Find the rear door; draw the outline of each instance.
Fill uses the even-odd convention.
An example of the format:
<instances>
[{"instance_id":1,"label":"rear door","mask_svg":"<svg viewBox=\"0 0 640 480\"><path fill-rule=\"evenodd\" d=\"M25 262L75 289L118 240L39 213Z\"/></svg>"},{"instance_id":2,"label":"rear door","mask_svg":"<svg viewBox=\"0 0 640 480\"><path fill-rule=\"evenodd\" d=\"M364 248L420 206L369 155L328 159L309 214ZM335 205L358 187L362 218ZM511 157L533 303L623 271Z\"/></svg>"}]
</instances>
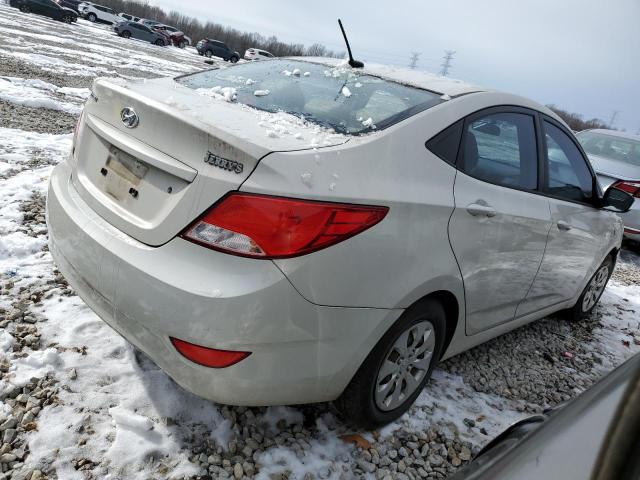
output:
<instances>
[{"instance_id":1,"label":"rear door","mask_svg":"<svg viewBox=\"0 0 640 480\"><path fill-rule=\"evenodd\" d=\"M450 241L463 276L465 290L467 334L472 335L514 319L518 305L526 296L532 284L542 260L551 223L548 199L539 194L539 148L537 134L537 114L531 111L514 107L505 107L486 110L470 116L465 122L454 189L455 209L450 221L449 230Z\"/></svg>"},{"instance_id":2,"label":"rear door","mask_svg":"<svg viewBox=\"0 0 640 480\"><path fill-rule=\"evenodd\" d=\"M219 42L213 42L214 48L214 55L220 57L224 59L226 59L228 55L228 48L223 43Z\"/></svg>"},{"instance_id":3,"label":"rear door","mask_svg":"<svg viewBox=\"0 0 640 480\"><path fill-rule=\"evenodd\" d=\"M518 316L574 298L581 292L585 284L608 252L606 250L614 234L613 225L608 215L604 215L593 205L597 195L595 179L587 160L573 137L562 125L546 116L542 122L544 160L545 192L549 197L552 225L550 230L548 243L540 271L525 301L518 309Z\"/></svg>"},{"instance_id":4,"label":"rear door","mask_svg":"<svg viewBox=\"0 0 640 480\"><path fill-rule=\"evenodd\" d=\"M132 24L131 26L133 30L133 35L137 38L141 40L148 41L152 41L153 34L149 28L144 25L140 24Z\"/></svg>"}]
</instances>

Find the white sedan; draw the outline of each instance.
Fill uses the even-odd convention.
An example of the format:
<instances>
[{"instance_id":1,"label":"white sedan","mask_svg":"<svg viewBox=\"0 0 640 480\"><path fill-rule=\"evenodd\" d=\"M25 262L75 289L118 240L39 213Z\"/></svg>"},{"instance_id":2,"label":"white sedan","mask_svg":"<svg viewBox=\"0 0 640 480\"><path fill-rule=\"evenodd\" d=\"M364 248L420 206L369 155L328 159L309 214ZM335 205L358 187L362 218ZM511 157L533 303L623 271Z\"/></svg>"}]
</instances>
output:
<instances>
[{"instance_id":1,"label":"white sedan","mask_svg":"<svg viewBox=\"0 0 640 480\"><path fill-rule=\"evenodd\" d=\"M611 275L622 240L623 226L616 212L629 210L634 197L612 188L603 196L584 152L566 124L547 108L527 99L420 72L370 66L360 70L332 60L275 59L194 73L173 79L138 80L122 85L98 79L78 125L70 157L52 173L47 204L51 254L70 284L105 321L143 351L184 388L220 403L253 406L334 401L349 422L372 429L402 416L419 395L437 362L527 323L561 310L576 321L592 313Z\"/></svg>"}]
</instances>

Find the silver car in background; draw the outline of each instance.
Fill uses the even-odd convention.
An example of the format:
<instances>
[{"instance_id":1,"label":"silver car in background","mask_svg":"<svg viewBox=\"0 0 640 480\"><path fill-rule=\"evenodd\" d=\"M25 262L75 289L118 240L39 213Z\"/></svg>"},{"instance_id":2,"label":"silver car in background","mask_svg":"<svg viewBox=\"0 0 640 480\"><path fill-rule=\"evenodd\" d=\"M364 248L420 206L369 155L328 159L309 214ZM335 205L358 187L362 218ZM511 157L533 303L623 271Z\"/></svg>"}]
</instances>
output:
<instances>
[{"instance_id":1,"label":"silver car in background","mask_svg":"<svg viewBox=\"0 0 640 480\"><path fill-rule=\"evenodd\" d=\"M618 131L601 129L594 129L578 133L577 137L586 152L597 175L599 183L603 189L614 188L628 193L640 199L640 136ZM625 237L640 242L640 202L636 201L629 212L622 214Z\"/></svg>"},{"instance_id":2,"label":"silver car in background","mask_svg":"<svg viewBox=\"0 0 640 480\"><path fill-rule=\"evenodd\" d=\"M545 479L580 480L640 480L640 407L640 355L636 355L577 398L563 406L546 413L525 419L512 426L484 447L475 460L457 472L450 480L522 480Z\"/></svg>"}]
</instances>

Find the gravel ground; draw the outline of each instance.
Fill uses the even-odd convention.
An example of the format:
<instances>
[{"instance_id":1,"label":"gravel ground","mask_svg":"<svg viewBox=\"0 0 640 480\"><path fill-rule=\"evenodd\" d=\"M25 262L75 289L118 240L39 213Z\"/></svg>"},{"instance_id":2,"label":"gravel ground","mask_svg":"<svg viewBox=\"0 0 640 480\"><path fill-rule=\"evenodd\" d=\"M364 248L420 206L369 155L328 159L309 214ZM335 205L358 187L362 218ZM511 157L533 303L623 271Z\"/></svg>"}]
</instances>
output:
<instances>
[{"instance_id":1,"label":"gravel ground","mask_svg":"<svg viewBox=\"0 0 640 480\"><path fill-rule=\"evenodd\" d=\"M637 312L640 278L640 257L631 250L623 250L611 283L593 317L575 325L554 317L523 327L444 362L409 414L377 433L351 431L327 404L288 408L249 408L208 405L183 392L149 360L103 326L87 321L112 348L106 355L77 330L71 339L51 333L72 326L74 311L90 315L52 263L46 247L45 201L44 192L49 168L62 158L67 137L50 138L62 147L46 147L49 136L25 140L26 147L0 144L0 164L10 166L0 171L0 184L6 190L31 175L41 178L32 192L22 196L14 192L0 202L0 235L31 245L27 252L0 243L0 344L7 353L0 356L0 478L29 480L75 478L264 478L273 480L366 477L380 479L446 478L513 420L568 401L638 350L640 341ZM102 68L124 77L153 75L152 63L174 62L167 67L170 74L202 64L200 58L144 45L145 56L135 65L125 59L140 52L117 38L105 37L99 44L114 50L109 58L92 58L84 75L72 64L84 50L83 43L63 42L65 51L55 53L60 44L49 38L37 38L45 26L48 34L67 35L67 27L39 19L27 25L19 24L18 13L0 6L0 28L6 13L4 30L0 30L0 76L38 79L60 87L86 88ZM118 404L116 373L87 376L83 367L104 361L105 357L130 365L140 375L124 387L134 389L139 378L160 378L171 395L214 413L215 422L202 421L194 416L181 420L181 406L159 407L150 392L143 401L154 406L150 430L175 442L172 455L158 447L145 453L144 462L133 470L95 445L116 445L122 432L112 411ZM0 124L6 129L53 134L72 133L76 115L56 110L28 107L0 100ZM53 68L50 61L19 56L35 39L49 57L66 62ZM115 394L103 405L91 400L106 389ZM56 312L55 304L75 306L76 310ZM64 359L65 368L46 368ZM77 32L92 32L82 21ZM33 372L19 383L15 375ZM79 384L93 393L84 396ZM144 404L137 412L146 416ZM11 252L20 259L12 263Z\"/></svg>"}]
</instances>

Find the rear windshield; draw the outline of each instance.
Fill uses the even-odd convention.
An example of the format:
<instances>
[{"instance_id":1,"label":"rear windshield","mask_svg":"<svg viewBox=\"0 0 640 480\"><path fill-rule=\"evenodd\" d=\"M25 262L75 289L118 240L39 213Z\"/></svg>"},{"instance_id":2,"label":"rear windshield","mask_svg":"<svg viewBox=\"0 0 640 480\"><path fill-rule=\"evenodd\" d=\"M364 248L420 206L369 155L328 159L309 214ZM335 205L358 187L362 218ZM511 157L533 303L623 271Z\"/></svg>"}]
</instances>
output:
<instances>
[{"instance_id":1,"label":"rear windshield","mask_svg":"<svg viewBox=\"0 0 640 480\"><path fill-rule=\"evenodd\" d=\"M232 67L209 70L176 78L177 82L194 89L235 88L234 101L261 110L272 112L287 112L314 123L331 128L340 133L356 135L378 129L383 129L441 102L440 94L404 85L361 73L348 67L331 67L298 60L274 60L270 61L240 64Z\"/></svg>"}]
</instances>

